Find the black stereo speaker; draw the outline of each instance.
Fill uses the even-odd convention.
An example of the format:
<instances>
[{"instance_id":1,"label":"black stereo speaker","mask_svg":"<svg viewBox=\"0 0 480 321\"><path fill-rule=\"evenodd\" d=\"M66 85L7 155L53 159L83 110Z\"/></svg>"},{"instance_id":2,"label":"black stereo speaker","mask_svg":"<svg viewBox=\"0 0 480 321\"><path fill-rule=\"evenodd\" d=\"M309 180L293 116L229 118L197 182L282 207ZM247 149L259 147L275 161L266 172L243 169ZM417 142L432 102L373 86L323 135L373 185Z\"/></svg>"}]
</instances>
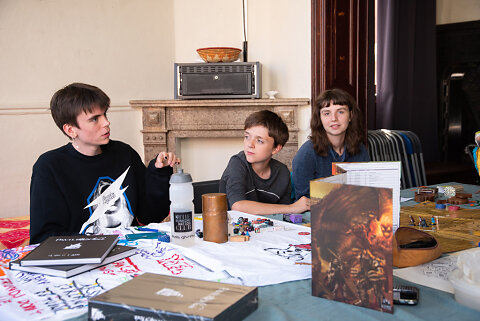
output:
<instances>
[{"instance_id":1,"label":"black stereo speaker","mask_svg":"<svg viewBox=\"0 0 480 321\"><path fill-rule=\"evenodd\" d=\"M261 98L261 64L258 62L234 62L232 63L174 63L174 76L175 85L174 99L195 99L248 98Z\"/></svg>"}]
</instances>

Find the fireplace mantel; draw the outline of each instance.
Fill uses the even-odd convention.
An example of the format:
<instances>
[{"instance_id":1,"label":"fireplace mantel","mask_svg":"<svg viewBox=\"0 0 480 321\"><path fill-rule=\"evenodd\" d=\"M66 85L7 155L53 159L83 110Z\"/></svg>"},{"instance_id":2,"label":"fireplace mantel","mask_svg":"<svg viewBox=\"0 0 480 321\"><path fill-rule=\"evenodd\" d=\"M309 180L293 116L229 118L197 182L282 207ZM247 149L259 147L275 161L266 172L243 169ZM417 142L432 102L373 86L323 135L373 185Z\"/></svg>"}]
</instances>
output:
<instances>
[{"instance_id":1,"label":"fireplace mantel","mask_svg":"<svg viewBox=\"0 0 480 321\"><path fill-rule=\"evenodd\" d=\"M256 111L267 109L279 114L288 126L290 137L281 152L277 154L276 158L284 163L291 169L291 162L298 148L298 128L297 107L309 105L309 98L287 98L285 99L232 99L210 100L133 100L129 102L132 108L142 108L143 130L143 143L146 163L157 155L160 151L165 150L178 154L176 143L176 139L189 138L206 138L243 137L245 120L248 115Z\"/></svg>"}]
</instances>

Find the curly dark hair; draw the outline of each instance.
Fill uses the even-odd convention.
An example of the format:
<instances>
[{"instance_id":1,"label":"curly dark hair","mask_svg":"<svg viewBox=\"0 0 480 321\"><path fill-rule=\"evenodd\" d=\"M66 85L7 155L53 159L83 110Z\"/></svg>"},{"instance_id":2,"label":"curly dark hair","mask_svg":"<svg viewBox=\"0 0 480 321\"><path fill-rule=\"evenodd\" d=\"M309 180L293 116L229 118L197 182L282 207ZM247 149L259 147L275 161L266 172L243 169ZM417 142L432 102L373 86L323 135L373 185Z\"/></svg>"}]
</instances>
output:
<instances>
[{"instance_id":1,"label":"curly dark hair","mask_svg":"<svg viewBox=\"0 0 480 321\"><path fill-rule=\"evenodd\" d=\"M321 116L320 112L322 108L331 106L332 105L339 105L348 106L351 120L346 132L344 145L350 155L354 155L360 152L360 147L364 140L364 134L361 112L354 98L344 90L335 88L333 89L326 90L317 97L313 106L312 107L312 113L310 125L311 129L311 134L309 137L312 141L316 153L321 156L326 156L328 149L331 145L321 121Z\"/></svg>"}]
</instances>

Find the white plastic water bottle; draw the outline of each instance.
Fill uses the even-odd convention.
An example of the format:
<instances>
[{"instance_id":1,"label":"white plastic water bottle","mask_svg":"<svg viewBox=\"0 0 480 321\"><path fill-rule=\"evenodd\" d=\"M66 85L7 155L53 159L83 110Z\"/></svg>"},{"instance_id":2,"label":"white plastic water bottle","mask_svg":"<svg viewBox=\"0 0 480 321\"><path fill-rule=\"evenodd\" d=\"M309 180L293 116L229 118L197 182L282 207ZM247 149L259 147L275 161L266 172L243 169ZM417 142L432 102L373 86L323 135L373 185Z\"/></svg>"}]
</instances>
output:
<instances>
[{"instance_id":1,"label":"white plastic water bottle","mask_svg":"<svg viewBox=\"0 0 480 321\"><path fill-rule=\"evenodd\" d=\"M178 169L177 173L173 174L170 179L169 195L171 203L170 207L171 223L171 239L172 243L183 246L190 246L194 244L195 237L193 215L194 210L193 201L193 188L191 175L183 172L183 169Z\"/></svg>"}]
</instances>

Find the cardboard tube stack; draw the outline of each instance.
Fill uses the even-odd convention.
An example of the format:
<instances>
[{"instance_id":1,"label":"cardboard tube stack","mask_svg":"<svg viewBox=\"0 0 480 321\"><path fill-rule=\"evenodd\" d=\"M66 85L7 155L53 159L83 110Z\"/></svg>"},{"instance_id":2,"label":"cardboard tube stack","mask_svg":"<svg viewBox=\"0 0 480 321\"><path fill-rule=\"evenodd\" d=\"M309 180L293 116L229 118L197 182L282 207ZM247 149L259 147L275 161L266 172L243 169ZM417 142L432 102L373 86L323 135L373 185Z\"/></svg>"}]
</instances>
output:
<instances>
[{"instance_id":1,"label":"cardboard tube stack","mask_svg":"<svg viewBox=\"0 0 480 321\"><path fill-rule=\"evenodd\" d=\"M228 241L228 231L227 208L227 198L225 193L209 193L202 195L202 209L203 231L203 240L218 243L223 243Z\"/></svg>"}]
</instances>

